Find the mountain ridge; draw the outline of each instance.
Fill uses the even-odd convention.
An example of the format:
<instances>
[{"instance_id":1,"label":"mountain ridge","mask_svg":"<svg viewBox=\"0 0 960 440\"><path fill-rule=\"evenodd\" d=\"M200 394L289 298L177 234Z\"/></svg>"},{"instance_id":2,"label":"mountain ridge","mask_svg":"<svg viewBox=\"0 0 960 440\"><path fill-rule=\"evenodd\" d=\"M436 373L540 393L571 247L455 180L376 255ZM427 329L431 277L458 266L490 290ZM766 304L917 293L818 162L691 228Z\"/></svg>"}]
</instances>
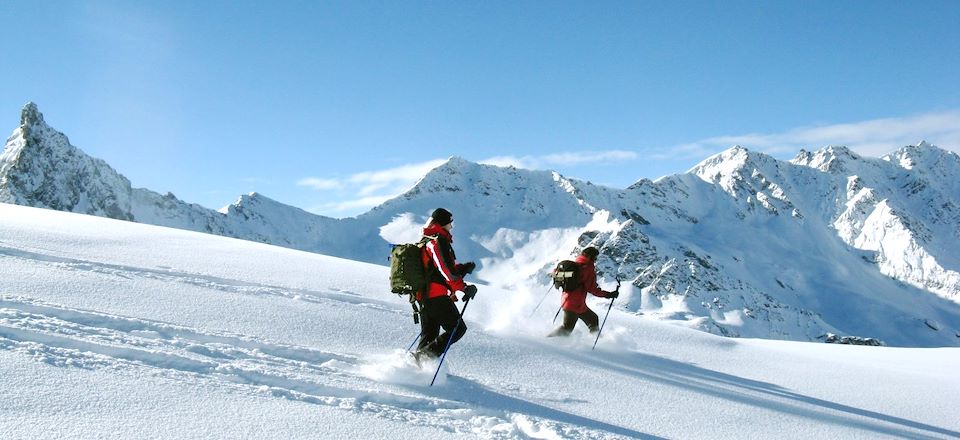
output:
<instances>
[{"instance_id":1,"label":"mountain ridge","mask_svg":"<svg viewBox=\"0 0 960 440\"><path fill-rule=\"evenodd\" d=\"M710 157L683 174L640 180L622 190L564 177L558 173L479 164L455 156L428 173L408 191L354 218L336 219L315 215L256 193L241 195L235 203L215 211L148 190L130 188L129 181L102 161L85 155L45 122L36 106L28 103L0 158L0 201L96 215L229 236L385 265L390 243L414 240L428 212L444 205L455 214L458 255L481 263L477 275L485 282L518 289L541 289L554 262L591 245L600 248L601 285L620 276L629 286L618 308L727 336L815 340L828 333L879 338L893 345L960 346L960 258L954 250L960 238L960 205L954 176L960 175L957 155L926 143L905 147L881 158L864 158L845 147L830 146L813 152L802 151L789 162L738 145Z\"/></svg>"}]
</instances>

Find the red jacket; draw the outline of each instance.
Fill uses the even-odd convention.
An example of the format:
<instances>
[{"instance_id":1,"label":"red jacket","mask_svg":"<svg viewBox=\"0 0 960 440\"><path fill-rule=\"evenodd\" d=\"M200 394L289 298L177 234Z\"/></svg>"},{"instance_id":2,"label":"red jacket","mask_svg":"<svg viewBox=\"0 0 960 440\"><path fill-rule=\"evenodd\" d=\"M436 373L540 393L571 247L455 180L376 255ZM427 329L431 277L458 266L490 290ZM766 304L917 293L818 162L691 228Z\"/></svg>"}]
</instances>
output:
<instances>
[{"instance_id":1,"label":"red jacket","mask_svg":"<svg viewBox=\"0 0 960 440\"><path fill-rule=\"evenodd\" d=\"M455 291L461 291L466 287L461 275L461 265L457 264L452 246L453 238L449 231L438 225L432 224L423 230L423 236L437 236L437 239L429 241L424 247L423 256L425 265L428 269L430 280L427 291L427 298L432 298L449 295L456 301ZM422 300L422 295L418 292L417 298Z\"/></svg>"},{"instance_id":2,"label":"red jacket","mask_svg":"<svg viewBox=\"0 0 960 440\"><path fill-rule=\"evenodd\" d=\"M580 270L581 288L569 292L564 291L561 298L562 300L561 307L565 310L579 314L587 311L586 296L588 292L599 297L607 297L606 292L599 288L596 281L596 276L595 265L590 259L583 255L579 255L574 261L580 265Z\"/></svg>"}]
</instances>

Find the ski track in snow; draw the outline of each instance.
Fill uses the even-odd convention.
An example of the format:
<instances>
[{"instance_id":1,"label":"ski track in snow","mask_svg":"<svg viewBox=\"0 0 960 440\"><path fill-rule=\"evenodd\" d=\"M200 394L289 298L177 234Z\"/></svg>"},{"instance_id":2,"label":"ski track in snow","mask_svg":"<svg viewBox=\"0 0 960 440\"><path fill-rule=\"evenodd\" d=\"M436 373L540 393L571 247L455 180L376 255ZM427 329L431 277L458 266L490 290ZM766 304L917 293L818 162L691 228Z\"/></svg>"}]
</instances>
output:
<instances>
[{"instance_id":1,"label":"ski track in snow","mask_svg":"<svg viewBox=\"0 0 960 440\"><path fill-rule=\"evenodd\" d=\"M404 424L426 427L455 435L470 435L486 438L586 439L657 438L648 434L557 409L551 406L581 401L570 395L532 385L448 375L444 366L436 387L427 387L434 372L432 368L421 370L410 365L403 350L366 356L331 352L313 347L291 345L240 334L201 330L171 323L74 308L0 291L0 348L58 367L115 371L119 374L148 375L179 383L204 385L266 399L283 399L295 403L337 408L345 412L370 415ZM655 366L644 370L623 366L613 357L602 363L602 367L696 393L759 408L773 408L800 418L821 420L885 435L918 438L955 437L955 431L794 393L778 386L728 375L655 356L648 356L639 364ZM9 247L0 242L0 259L19 259L54 269L94 273L128 279L138 278L188 284L228 295L269 295L296 301L326 302L337 301L406 315L395 303L381 302L352 292L336 290L320 291L282 287L165 268L148 268L53 256L34 248L28 250ZM563 355L574 359L584 355L566 349ZM520 343L540 346L538 342L521 338Z\"/></svg>"},{"instance_id":2,"label":"ski track in snow","mask_svg":"<svg viewBox=\"0 0 960 440\"><path fill-rule=\"evenodd\" d=\"M446 367L438 379L443 387L427 387L435 371L420 370L407 363L403 350L368 358L266 341L243 335L207 332L173 324L66 307L0 291L0 349L13 351L54 366L140 372L184 383L208 382L233 392L265 396L365 413L404 423L436 428L454 434L469 434L487 438L572 438L577 439L652 438L642 433L563 412L533 402L546 400L528 395L515 384L500 384L497 390L467 378L446 375ZM281 296L293 300L320 302L334 300L405 314L390 304L376 302L354 293L337 291L319 292L259 284L161 268L153 269L58 257L0 246L0 258L18 258L71 270L92 272L127 278L137 277L185 283L228 293Z\"/></svg>"},{"instance_id":3,"label":"ski track in snow","mask_svg":"<svg viewBox=\"0 0 960 440\"><path fill-rule=\"evenodd\" d=\"M448 375L443 367L436 388L428 387L434 368L418 369L409 363L403 350L363 357L329 352L314 348L271 342L244 335L203 331L173 324L65 307L19 296L0 296L0 349L12 351L54 366L147 374L183 383L205 383L233 392L338 408L350 412L364 413L402 423L435 428L452 434L473 435L484 438L585 439L658 438L644 433L551 408L547 403L572 399L513 383L484 384L471 378ZM939 438L919 433L956 434L951 431L823 401L818 401L760 383L746 383L740 378L708 377L713 385L698 390L706 395L724 393L724 385L748 389L759 395L793 401L792 410L801 413L809 411L795 403L807 402L842 413L850 413L919 430L880 430L920 438ZM828 414L809 414L810 417L831 418ZM677 386L690 387L694 384L677 382ZM749 400L751 392L738 397Z\"/></svg>"},{"instance_id":4,"label":"ski track in snow","mask_svg":"<svg viewBox=\"0 0 960 440\"><path fill-rule=\"evenodd\" d=\"M402 351L367 359L310 348L261 341L248 336L202 332L182 326L63 307L22 297L2 296L0 300L0 348L25 354L35 359L55 366L95 369L138 370L181 382L208 381L244 393L261 394L305 403L331 406L351 411L365 412L393 420L447 430L452 433L470 433L489 438L613 438L621 436L609 431L625 431L623 437L640 435L612 425L608 430L586 429L572 424L502 409L503 394L468 379L453 376L441 377L445 387L433 389L433 396L427 394L427 385L434 371L418 370L407 364ZM514 398L514 406L548 414L553 411L560 420L578 417ZM598 423L584 419L571 421L592 424ZM370 378L373 371L380 373Z\"/></svg>"},{"instance_id":5,"label":"ski track in snow","mask_svg":"<svg viewBox=\"0 0 960 440\"><path fill-rule=\"evenodd\" d=\"M0 257L9 257L27 260L63 269L90 272L128 279L137 278L150 279L163 282L178 282L216 291L252 295L278 296L306 302L317 303L333 300L390 312L397 312L390 302L373 300L353 292L331 289L323 292L311 290L269 285L181 271L166 267L150 268L128 266L85 260L67 258L3 246L0 241Z\"/></svg>"}]
</instances>

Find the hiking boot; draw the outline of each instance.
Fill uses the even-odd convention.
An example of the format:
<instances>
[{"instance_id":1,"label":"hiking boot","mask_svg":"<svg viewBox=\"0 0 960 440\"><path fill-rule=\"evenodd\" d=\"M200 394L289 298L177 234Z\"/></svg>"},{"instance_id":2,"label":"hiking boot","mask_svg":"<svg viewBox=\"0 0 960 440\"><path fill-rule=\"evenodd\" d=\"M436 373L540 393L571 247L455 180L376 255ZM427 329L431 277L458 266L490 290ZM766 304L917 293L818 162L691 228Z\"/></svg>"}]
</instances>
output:
<instances>
[{"instance_id":1,"label":"hiking boot","mask_svg":"<svg viewBox=\"0 0 960 440\"><path fill-rule=\"evenodd\" d=\"M422 368L425 363L428 363L436 359L436 357L432 352L419 350L412 353L415 362L418 367Z\"/></svg>"}]
</instances>

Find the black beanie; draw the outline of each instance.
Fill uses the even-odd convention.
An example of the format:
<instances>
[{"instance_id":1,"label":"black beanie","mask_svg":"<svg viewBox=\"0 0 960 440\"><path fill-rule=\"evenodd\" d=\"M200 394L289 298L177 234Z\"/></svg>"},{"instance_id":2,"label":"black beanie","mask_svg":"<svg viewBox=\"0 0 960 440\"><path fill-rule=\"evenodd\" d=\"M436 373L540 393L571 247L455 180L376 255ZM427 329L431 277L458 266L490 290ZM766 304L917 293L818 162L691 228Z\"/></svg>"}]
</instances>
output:
<instances>
[{"instance_id":1,"label":"black beanie","mask_svg":"<svg viewBox=\"0 0 960 440\"><path fill-rule=\"evenodd\" d=\"M584 248L581 253L581 254L586 256L594 260L598 257L599 253L599 252L595 247L589 246L591 247Z\"/></svg>"},{"instance_id":2,"label":"black beanie","mask_svg":"<svg viewBox=\"0 0 960 440\"><path fill-rule=\"evenodd\" d=\"M438 208L430 215L433 222L441 226L445 226L453 222L453 217L450 212L443 208Z\"/></svg>"}]
</instances>

